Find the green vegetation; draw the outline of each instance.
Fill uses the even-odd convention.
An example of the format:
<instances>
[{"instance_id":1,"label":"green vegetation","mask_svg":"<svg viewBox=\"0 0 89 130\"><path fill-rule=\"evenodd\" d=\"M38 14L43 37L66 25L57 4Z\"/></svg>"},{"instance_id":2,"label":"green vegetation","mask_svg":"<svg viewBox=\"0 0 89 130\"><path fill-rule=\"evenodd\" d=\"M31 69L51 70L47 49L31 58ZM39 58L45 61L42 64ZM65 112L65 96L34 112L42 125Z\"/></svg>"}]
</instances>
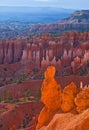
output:
<instances>
[{"instance_id":1,"label":"green vegetation","mask_svg":"<svg viewBox=\"0 0 89 130\"><path fill-rule=\"evenodd\" d=\"M43 72L40 78L42 81L44 79L44 75Z\"/></svg>"},{"instance_id":2,"label":"green vegetation","mask_svg":"<svg viewBox=\"0 0 89 130\"><path fill-rule=\"evenodd\" d=\"M86 69L85 69L82 67L80 67L80 76L89 76L89 67L89 63L87 64L88 68Z\"/></svg>"},{"instance_id":3,"label":"green vegetation","mask_svg":"<svg viewBox=\"0 0 89 130\"><path fill-rule=\"evenodd\" d=\"M63 75L64 76L69 76L68 72L64 72Z\"/></svg>"},{"instance_id":4,"label":"green vegetation","mask_svg":"<svg viewBox=\"0 0 89 130\"><path fill-rule=\"evenodd\" d=\"M0 97L0 102L4 101L4 103L16 103L20 101L17 99L13 99L12 97L12 93L11 92L6 90L7 89L4 89L2 95Z\"/></svg>"},{"instance_id":5,"label":"green vegetation","mask_svg":"<svg viewBox=\"0 0 89 130\"><path fill-rule=\"evenodd\" d=\"M0 103L2 100L2 96L0 96Z\"/></svg>"},{"instance_id":6,"label":"green vegetation","mask_svg":"<svg viewBox=\"0 0 89 130\"><path fill-rule=\"evenodd\" d=\"M12 78L12 83L14 83L19 84L23 82L21 81L24 81L26 77L25 73L23 71L19 78Z\"/></svg>"},{"instance_id":7,"label":"green vegetation","mask_svg":"<svg viewBox=\"0 0 89 130\"><path fill-rule=\"evenodd\" d=\"M28 122L32 120L32 118L29 114L25 114L24 117L23 121L22 122L19 127L22 129L27 127L26 126L30 123Z\"/></svg>"},{"instance_id":8,"label":"green vegetation","mask_svg":"<svg viewBox=\"0 0 89 130\"><path fill-rule=\"evenodd\" d=\"M40 100L41 96L41 89L39 88L36 93L35 96L36 100Z\"/></svg>"},{"instance_id":9,"label":"green vegetation","mask_svg":"<svg viewBox=\"0 0 89 130\"><path fill-rule=\"evenodd\" d=\"M5 88L3 91L3 96L2 100L4 100L4 102L7 98L7 92Z\"/></svg>"},{"instance_id":10,"label":"green vegetation","mask_svg":"<svg viewBox=\"0 0 89 130\"><path fill-rule=\"evenodd\" d=\"M30 96L30 90L28 89L25 90L23 94L23 97L19 99L13 98L12 93L11 92L6 90L7 89L4 89L2 95L0 97L0 102L9 103L15 103L15 104L23 102L22 103L24 102L35 101L35 97L34 96ZM36 94L36 99L39 99L40 97L40 93L38 90Z\"/></svg>"},{"instance_id":11,"label":"green vegetation","mask_svg":"<svg viewBox=\"0 0 89 130\"><path fill-rule=\"evenodd\" d=\"M8 99L4 102L7 103L17 103L21 101L17 99L9 99L8 101Z\"/></svg>"},{"instance_id":12,"label":"green vegetation","mask_svg":"<svg viewBox=\"0 0 89 130\"><path fill-rule=\"evenodd\" d=\"M24 101L27 101L29 96L30 96L30 91L27 89L26 89L23 95L24 99Z\"/></svg>"}]
</instances>

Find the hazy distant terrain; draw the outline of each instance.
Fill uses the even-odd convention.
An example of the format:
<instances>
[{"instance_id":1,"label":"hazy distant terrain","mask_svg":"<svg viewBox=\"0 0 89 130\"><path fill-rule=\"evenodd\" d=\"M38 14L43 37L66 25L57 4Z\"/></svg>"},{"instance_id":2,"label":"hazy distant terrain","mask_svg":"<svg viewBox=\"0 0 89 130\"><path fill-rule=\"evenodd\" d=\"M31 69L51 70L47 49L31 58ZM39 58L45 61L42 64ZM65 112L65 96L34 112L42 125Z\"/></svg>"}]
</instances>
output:
<instances>
[{"instance_id":1,"label":"hazy distant terrain","mask_svg":"<svg viewBox=\"0 0 89 130\"><path fill-rule=\"evenodd\" d=\"M13 37L18 36L19 32L17 31L20 31L28 29L33 25L40 23L42 24L53 23L58 21L69 16L74 10L68 9L57 8L41 7L43 8L39 7L0 7L0 38L5 37L5 38L9 37Z\"/></svg>"},{"instance_id":2,"label":"hazy distant terrain","mask_svg":"<svg viewBox=\"0 0 89 130\"><path fill-rule=\"evenodd\" d=\"M47 7L0 7L0 38L4 37L5 38L9 38L7 37L13 38L19 36L17 37L25 36L42 34L49 33L53 34L71 30L82 31L89 30L89 10L83 10L77 11L69 9L58 8L50 7L51 8Z\"/></svg>"},{"instance_id":3,"label":"hazy distant terrain","mask_svg":"<svg viewBox=\"0 0 89 130\"><path fill-rule=\"evenodd\" d=\"M68 17L74 10L68 9L57 8L41 7L43 8L39 7L0 7L0 22L6 22L4 21L13 22L28 22L32 24L39 23L43 23L54 22L60 19Z\"/></svg>"},{"instance_id":4,"label":"hazy distant terrain","mask_svg":"<svg viewBox=\"0 0 89 130\"><path fill-rule=\"evenodd\" d=\"M64 18L64 19L60 21L60 23L67 24L72 24L70 23L74 24L72 23L77 24L89 24L89 10L79 10L81 11L76 11L67 18Z\"/></svg>"}]
</instances>

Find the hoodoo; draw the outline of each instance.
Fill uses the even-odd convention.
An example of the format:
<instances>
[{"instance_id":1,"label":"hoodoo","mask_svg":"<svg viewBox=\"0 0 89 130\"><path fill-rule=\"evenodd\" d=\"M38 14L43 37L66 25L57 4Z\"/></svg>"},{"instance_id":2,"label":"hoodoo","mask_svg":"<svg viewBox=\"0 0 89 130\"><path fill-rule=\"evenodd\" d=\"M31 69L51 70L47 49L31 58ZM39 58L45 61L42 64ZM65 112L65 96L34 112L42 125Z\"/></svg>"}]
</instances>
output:
<instances>
[{"instance_id":1,"label":"hoodoo","mask_svg":"<svg viewBox=\"0 0 89 130\"><path fill-rule=\"evenodd\" d=\"M40 114L38 118L38 123L36 128L38 129L42 127L42 126L47 124L49 122L53 115L56 111L57 110L59 110L61 106L61 98L62 94L61 87L56 81L54 78L55 74L55 67L51 66L50 67L49 66L45 72L45 78L42 85L41 91L42 95L41 96L41 100L44 104L45 105L40 113Z\"/></svg>"}]
</instances>

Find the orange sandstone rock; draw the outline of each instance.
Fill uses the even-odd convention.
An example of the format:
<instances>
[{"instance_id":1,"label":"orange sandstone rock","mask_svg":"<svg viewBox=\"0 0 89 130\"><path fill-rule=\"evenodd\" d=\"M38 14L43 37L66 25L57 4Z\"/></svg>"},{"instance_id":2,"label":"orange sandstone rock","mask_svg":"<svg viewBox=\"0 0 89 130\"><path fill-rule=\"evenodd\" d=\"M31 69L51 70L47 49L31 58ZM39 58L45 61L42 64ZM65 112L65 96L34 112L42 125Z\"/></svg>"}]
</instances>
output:
<instances>
[{"instance_id":1,"label":"orange sandstone rock","mask_svg":"<svg viewBox=\"0 0 89 130\"><path fill-rule=\"evenodd\" d=\"M49 67L48 67L45 73L45 78L42 85L41 91L42 93L41 100L44 104L45 106L42 110L38 118L38 120L37 129L41 128L44 124L45 126L47 122L48 123L53 114L56 110L60 109L61 105L61 96L62 94L60 85L56 82L54 78L55 72L55 67L51 66Z\"/></svg>"},{"instance_id":2,"label":"orange sandstone rock","mask_svg":"<svg viewBox=\"0 0 89 130\"><path fill-rule=\"evenodd\" d=\"M64 88L62 96L62 103L61 108L63 112L68 112L72 110L75 106L74 99L79 91L79 90L76 85L72 82L72 83L69 84L69 85Z\"/></svg>"},{"instance_id":3,"label":"orange sandstone rock","mask_svg":"<svg viewBox=\"0 0 89 130\"><path fill-rule=\"evenodd\" d=\"M50 111L52 110L45 108L47 107L43 107L43 109L42 109L38 118L38 123L36 127L38 129L42 127L43 125L47 125L50 121L53 115L53 111Z\"/></svg>"},{"instance_id":4,"label":"orange sandstone rock","mask_svg":"<svg viewBox=\"0 0 89 130\"><path fill-rule=\"evenodd\" d=\"M55 72L55 67L51 67L53 66L49 67L48 67L45 73L45 80L43 82L41 90L42 93L41 100L45 105L48 109L52 109L53 111L59 109L61 105L61 88L59 84L58 84L54 78Z\"/></svg>"},{"instance_id":5,"label":"orange sandstone rock","mask_svg":"<svg viewBox=\"0 0 89 130\"><path fill-rule=\"evenodd\" d=\"M89 87L84 89L77 95L77 97L75 99L75 103L77 107L77 111L80 113L81 112L87 108L89 107Z\"/></svg>"},{"instance_id":6,"label":"orange sandstone rock","mask_svg":"<svg viewBox=\"0 0 89 130\"><path fill-rule=\"evenodd\" d=\"M89 109L86 110L82 113L78 114L70 113L72 112L64 113L56 113L53 117L53 118L50 123L46 126L44 126L40 129L38 130L89 130Z\"/></svg>"}]
</instances>

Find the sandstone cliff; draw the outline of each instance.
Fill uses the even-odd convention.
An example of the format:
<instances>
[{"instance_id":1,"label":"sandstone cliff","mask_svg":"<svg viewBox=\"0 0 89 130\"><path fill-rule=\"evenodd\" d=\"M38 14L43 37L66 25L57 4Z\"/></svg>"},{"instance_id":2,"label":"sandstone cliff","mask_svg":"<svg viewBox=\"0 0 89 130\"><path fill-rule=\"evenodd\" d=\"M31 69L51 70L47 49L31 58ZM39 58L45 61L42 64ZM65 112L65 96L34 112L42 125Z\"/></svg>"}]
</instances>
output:
<instances>
[{"instance_id":1,"label":"sandstone cliff","mask_svg":"<svg viewBox=\"0 0 89 130\"><path fill-rule=\"evenodd\" d=\"M38 130L88 130L89 128L89 109L85 110L83 113L79 114L70 113L70 112L65 114L63 113L59 113L55 114L53 118L49 124L47 125L49 126L45 126Z\"/></svg>"}]
</instances>

